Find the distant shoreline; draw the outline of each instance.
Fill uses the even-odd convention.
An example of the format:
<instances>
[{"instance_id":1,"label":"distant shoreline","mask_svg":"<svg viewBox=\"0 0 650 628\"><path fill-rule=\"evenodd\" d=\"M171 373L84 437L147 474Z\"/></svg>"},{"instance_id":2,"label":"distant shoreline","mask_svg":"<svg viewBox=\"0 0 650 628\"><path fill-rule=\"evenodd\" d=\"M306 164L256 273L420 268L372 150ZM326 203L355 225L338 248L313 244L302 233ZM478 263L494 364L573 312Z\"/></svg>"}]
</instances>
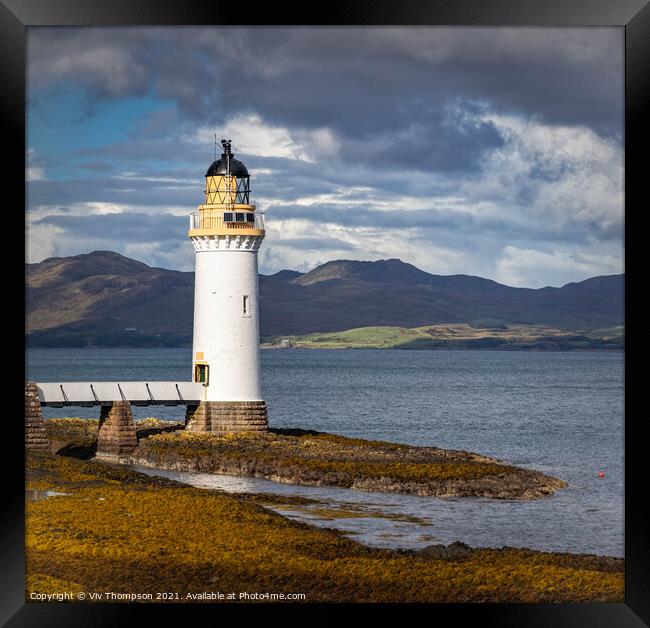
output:
<instances>
[{"instance_id":1,"label":"distant shoreline","mask_svg":"<svg viewBox=\"0 0 650 628\"><path fill-rule=\"evenodd\" d=\"M565 353L574 352L605 352L609 353L616 352L624 353L624 347L613 347L609 346L595 347L573 347L559 348L551 347L547 348L541 347L474 347L460 346L438 347L329 347L281 347L273 345L264 344L259 347L263 350L280 350L287 349L311 351L316 350L338 351L343 350L355 350L386 351L390 350L403 351L486 351L513 352L540 352L544 353L557 352Z\"/></svg>"},{"instance_id":2,"label":"distant shoreline","mask_svg":"<svg viewBox=\"0 0 650 628\"><path fill-rule=\"evenodd\" d=\"M537 347L533 348L523 347L464 347L460 346L440 347L420 347L416 348L396 347L283 347L264 343L260 345L260 350L284 350L289 349L305 351L318 350L336 351L345 350L361 350L384 351L392 350L405 351L488 351L511 352L541 352L545 353L556 352L566 353L573 352L605 352L610 353L617 352L624 353L625 347L609 346L583 348L579 347L553 348ZM146 350L155 349L192 349L191 345L152 345L148 346L132 345L90 345L78 346L56 345L27 345L26 350L41 349L142 349Z\"/></svg>"},{"instance_id":3,"label":"distant shoreline","mask_svg":"<svg viewBox=\"0 0 650 628\"><path fill-rule=\"evenodd\" d=\"M502 323L498 326L484 327L463 323L449 323L417 327L373 326L336 331L318 331L300 335L290 335L262 336L260 347L264 349L357 349L444 350L549 351L623 351L625 347L625 327L621 326L598 329L561 329L542 325ZM27 348L188 348L192 346L191 337L168 334L138 334L119 332L97 335L79 332L73 335L53 332L27 335Z\"/></svg>"}]
</instances>

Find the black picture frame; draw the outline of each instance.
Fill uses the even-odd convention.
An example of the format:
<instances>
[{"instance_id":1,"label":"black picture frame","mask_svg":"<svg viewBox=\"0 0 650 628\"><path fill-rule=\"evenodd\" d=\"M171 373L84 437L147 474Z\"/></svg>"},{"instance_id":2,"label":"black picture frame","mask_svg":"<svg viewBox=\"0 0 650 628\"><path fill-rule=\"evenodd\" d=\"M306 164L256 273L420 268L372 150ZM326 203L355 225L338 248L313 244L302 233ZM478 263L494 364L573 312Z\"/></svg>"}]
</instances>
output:
<instances>
[{"instance_id":1,"label":"black picture frame","mask_svg":"<svg viewBox=\"0 0 650 628\"><path fill-rule=\"evenodd\" d=\"M20 337L6 331L25 322L20 310L20 283L24 292L24 256L20 260L21 242L18 206L26 204L23 177L25 138L25 54L26 26L81 26L234 25L247 21L247 25L346 25L621 26L625 28L625 227L626 311L625 396L626 414L625 437L626 454L625 467L625 603L616 604L439 604L430 610L433 623L449 621L504 626L579 626L628 627L650 625L650 533L644 512L647 490L644 480L644 413L633 415L635 393L632 377L644 368L636 300L643 271L634 265L643 233L639 223L645 166L646 140L650 137L646 115L650 85L650 6L646 0L402 0L399 4L380 0L318 5L243 4L213 0L195 0L181 4L178 0L0 0L0 76L4 150L3 187L8 192L4 214L6 243L15 289L6 287L5 335ZM160 608L157 604L107 605L40 603L24 604L24 426L18 415L24 380L13 360L7 360L5 383L11 408L3 418L3 453L5 493L0 529L3 559L0 571L0 620L11 626L102 626L126 621L125 614L138 622ZM224 605L163 605L166 620L185 619L197 610L208 612L214 623L224 619ZM240 619L247 617L253 606L231 606ZM292 615L296 606L283 605L282 615ZM16 218L15 231L5 220ZM17 348L24 364L24 344ZM314 605L304 605L301 610L314 611ZM388 605L374 605L385 614ZM400 615L406 609L397 604Z\"/></svg>"}]
</instances>

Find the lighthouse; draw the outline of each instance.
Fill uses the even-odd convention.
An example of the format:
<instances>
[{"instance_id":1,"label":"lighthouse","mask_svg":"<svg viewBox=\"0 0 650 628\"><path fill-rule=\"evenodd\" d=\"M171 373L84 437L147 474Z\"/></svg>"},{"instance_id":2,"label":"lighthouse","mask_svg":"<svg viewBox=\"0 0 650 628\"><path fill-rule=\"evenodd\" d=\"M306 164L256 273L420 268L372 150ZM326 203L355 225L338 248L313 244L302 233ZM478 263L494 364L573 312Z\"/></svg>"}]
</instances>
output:
<instances>
[{"instance_id":1,"label":"lighthouse","mask_svg":"<svg viewBox=\"0 0 650 628\"><path fill-rule=\"evenodd\" d=\"M202 398L198 406L188 404L186 429L201 432L257 431L267 430L267 408L262 396L260 366L259 328L258 252L265 235L263 216L251 202L250 175L245 165L232 154L231 140L221 140L223 154L209 166L205 176L204 202L190 216L189 236L195 252L195 277L192 381L202 385Z\"/></svg>"}]
</instances>

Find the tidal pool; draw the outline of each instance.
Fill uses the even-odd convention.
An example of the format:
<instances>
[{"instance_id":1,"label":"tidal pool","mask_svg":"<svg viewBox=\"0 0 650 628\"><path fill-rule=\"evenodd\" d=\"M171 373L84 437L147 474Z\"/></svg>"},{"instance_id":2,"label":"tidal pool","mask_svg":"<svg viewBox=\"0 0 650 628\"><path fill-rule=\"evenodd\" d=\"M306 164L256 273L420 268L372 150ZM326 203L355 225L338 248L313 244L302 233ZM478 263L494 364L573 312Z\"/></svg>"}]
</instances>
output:
<instances>
[{"instance_id":1,"label":"tidal pool","mask_svg":"<svg viewBox=\"0 0 650 628\"><path fill-rule=\"evenodd\" d=\"M537 500L496 500L484 498L445 498L362 491L344 488L303 486L256 478L217 474L166 470L132 465L133 470L152 476L161 476L199 488L235 493L258 494L260 503L286 517L321 527L333 528L369 546L388 548L418 549L433 544L449 544L458 540L475 547L523 547L547 551L598 554L623 557L623 548L610 544L606 535L600 539L584 535L579 528L572 527L566 503L579 499L580 491L571 487L558 491L553 497ZM561 537L550 532L559 525L564 529ZM304 503L296 497L314 501ZM286 496L287 502L283 503L279 496ZM596 517L599 509L591 508ZM269 495L269 501L264 500L264 495Z\"/></svg>"}]
</instances>

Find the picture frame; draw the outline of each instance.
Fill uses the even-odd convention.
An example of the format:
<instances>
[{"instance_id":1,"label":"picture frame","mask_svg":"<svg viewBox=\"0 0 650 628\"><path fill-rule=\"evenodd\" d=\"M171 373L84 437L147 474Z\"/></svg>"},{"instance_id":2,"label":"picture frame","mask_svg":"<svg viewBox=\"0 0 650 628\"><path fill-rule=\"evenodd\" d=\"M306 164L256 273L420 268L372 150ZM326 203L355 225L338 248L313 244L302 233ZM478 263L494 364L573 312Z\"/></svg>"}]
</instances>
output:
<instances>
[{"instance_id":1,"label":"picture frame","mask_svg":"<svg viewBox=\"0 0 650 628\"><path fill-rule=\"evenodd\" d=\"M643 413L633 414L635 400L632 376L641 370L642 349L637 346L637 300L641 271L634 263L642 231L640 227L641 182L645 174L644 157L648 123L644 115L650 92L650 5L644 0L580 0L572 2L553 0L542 3L531 0L484 2L478 0L442 1L406 0L401 3L351 1L337 6L328 5L309 15L305 6L262 5L251 12L231 3L197 0L182 5L172 0L138 0L134 2L65 0L54 3L43 0L3 0L0 4L3 123L9 161L4 172L4 184L11 192L13 212L17 217L16 205L26 205L18 154L24 155L25 133L25 98L26 30L31 26L109 26L234 25L246 20L258 25L313 25L576 26L620 26L625 28L625 273L625 324L628 337L625 355L625 476L625 604L508 604L463 605L437 604L431 611L437 623L449 614L454 620L506 626L641 626L650 624L650 535L644 509L648 489L643 484ZM9 626L111 625L128 617L149 618L154 606L172 622L178 613L208 612L215 619L222 617L223 606L217 611L209 605L125 605L45 603L24 603L24 488L23 425L12 413L5 414L5 450L13 454L3 456L6 479L12 489L6 497L2 524L3 558L0 593L0 619ZM22 264L20 243L12 254L11 266ZM12 403L17 401L12 379L8 387ZM238 617L246 616L252 607L237 607ZM12 360L8 372L18 377ZM304 605L301 610L314 611L314 605ZM8 319L7 330L12 328L13 319ZM384 612L384 604L374 606Z\"/></svg>"}]
</instances>

